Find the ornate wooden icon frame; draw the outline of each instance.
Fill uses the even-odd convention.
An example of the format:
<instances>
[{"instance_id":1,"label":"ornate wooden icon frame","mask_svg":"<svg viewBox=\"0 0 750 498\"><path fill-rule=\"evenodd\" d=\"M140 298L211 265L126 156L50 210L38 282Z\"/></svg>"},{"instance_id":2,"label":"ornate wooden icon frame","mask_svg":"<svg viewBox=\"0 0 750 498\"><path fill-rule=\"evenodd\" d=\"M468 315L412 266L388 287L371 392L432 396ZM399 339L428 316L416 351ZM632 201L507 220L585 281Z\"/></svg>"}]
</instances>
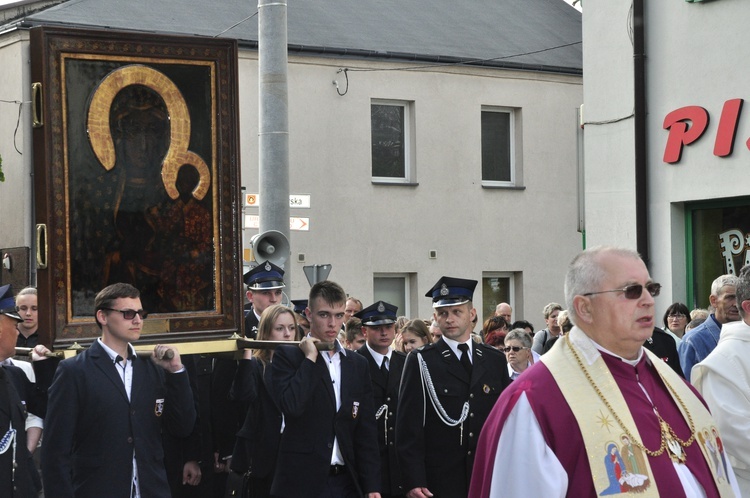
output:
<instances>
[{"instance_id":1,"label":"ornate wooden icon frame","mask_svg":"<svg viewBox=\"0 0 750 498\"><path fill-rule=\"evenodd\" d=\"M31 70L33 95L35 194L40 335L43 342L58 347L89 342L101 334L93 319L93 296L107 284L125 280L141 289L143 307L152 313L144 324L143 341L174 342L226 337L241 329L242 309L239 141L237 45L235 40L47 27L31 29ZM150 113L150 119L165 130L138 129L138 121L113 140L118 121L139 113ZM177 175L190 164L198 177L180 197ZM134 134L137 140L156 142L155 147L145 145L123 160L116 153L139 148L127 142ZM174 221L180 213L203 214L192 221ZM162 103L146 105L142 103L159 96ZM127 90L140 97L117 97Z\"/></svg>"}]
</instances>

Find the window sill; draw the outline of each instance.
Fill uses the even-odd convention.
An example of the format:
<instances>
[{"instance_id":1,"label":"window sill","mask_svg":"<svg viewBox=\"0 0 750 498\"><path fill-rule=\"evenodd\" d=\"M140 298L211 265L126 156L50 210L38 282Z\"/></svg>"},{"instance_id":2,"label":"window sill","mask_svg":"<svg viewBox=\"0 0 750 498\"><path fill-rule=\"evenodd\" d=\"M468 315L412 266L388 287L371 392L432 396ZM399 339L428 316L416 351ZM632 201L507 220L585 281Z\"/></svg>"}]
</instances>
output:
<instances>
[{"instance_id":1,"label":"window sill","mask_svg":"<svg viewBox=\"0 0 750 498\"><path fill-rule=\"evenodd\" d=\"M406 182L396 182L377 180L373 180L370 182L374 185L392 186L403 187L417 187L420 183Z\"/></svg>"},{"instance_id":2,"label":"window sill","mask_svg":"<svg viewBox=\"0 0 750 498\"><path fill-rule=\"evenodd\" d=\"M481 188L486 189L493 189L510 190L514 190L521 191L526 190L526 186L504 185L492 185L482 184Z\"/></svg>"}]
</instances>

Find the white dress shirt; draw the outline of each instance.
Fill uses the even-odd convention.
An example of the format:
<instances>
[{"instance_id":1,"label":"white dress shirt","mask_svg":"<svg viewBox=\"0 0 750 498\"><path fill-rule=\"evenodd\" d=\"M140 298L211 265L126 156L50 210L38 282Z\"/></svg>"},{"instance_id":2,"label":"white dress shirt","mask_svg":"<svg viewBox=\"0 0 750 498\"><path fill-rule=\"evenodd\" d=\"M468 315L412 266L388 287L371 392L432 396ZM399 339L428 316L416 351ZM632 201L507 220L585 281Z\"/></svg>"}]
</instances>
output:
<instances>
[{"instance_id":1,"label":"white dress shirt","mask_svg":"<svg viewBox=\"0 0 750 498\"><path fill-rule=\"evenodd\" d=\"M336 340L333 351L321 353L326 361L334 390L336 403L336 412L338 412L341 406L341 384L342 380L341 373L341 356L346 354L346 349L342 347L338 340ZM335 436L331 458L331 465L344 465L344 459L339 444L338 440Z\"/></svg>"},{"instance_id":2,"label":"white dress shirt","mask_svg":"<svg viewBox=\"0 0 750 498\"><path fill-rule=\"evenodd\" d=\"M459 360L460 360L463 353L458 349L458 344L467 344L469 347L467 352L469 356L469 359L473 365L473 345L474 341L470 338L466 341L462 343L448 338L443 335L443 340L449 347L453 352Z\"/></svg>"},{"instance_id":3,"label":"white dress shirt","mask_svg":"<svg viewBox=\"0 0 750 498\"><path fill-rule=\"evenodd\" d=\"M101 341L99 337L98 341L113 362L118 373L123 381L128 400L129 402L131 398L133 371L133 363L132 359L125 358L117 361L121 357L113 350ZM132 475L132 481L131 498L140 498L141 496L138 481L138 475L135 451L134 449L132 461L133 466ZM130 352L131 358L137 355L131 344L127 344Z\"/></svg>"}]
</instances>

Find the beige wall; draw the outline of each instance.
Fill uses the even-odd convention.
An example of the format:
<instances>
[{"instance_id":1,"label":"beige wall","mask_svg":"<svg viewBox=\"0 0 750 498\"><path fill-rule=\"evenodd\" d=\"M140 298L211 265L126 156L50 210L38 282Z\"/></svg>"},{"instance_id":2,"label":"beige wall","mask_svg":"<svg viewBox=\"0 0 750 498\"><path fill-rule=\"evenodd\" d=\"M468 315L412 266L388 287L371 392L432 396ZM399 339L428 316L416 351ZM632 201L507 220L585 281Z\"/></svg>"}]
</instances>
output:
<instances>
[{"instance_id":1,"label":"beige wall","mask_svg":"<svg viewBox=\"0 0 750 498\"><path fill-rule=\"evenodd\" d=\"M0 100L12 102L0 102L0 155L3 161L2 167L5 177L5 182L0 183L0 247L30 247L32 239L32 213L31 192L32 188L31 135L30 86L28 33L15 31L0 37L0 65L3 69L0 73ZM22 102L20 124L18 120L19 104L14 102Z\"/></svg>"},{"instance_id":2,"label":"beige wall","mask_svg":"<svg viewBox=\"0 0 750 498\"><path fill-rule=\"evenodd\" d=\"M422 71L354 71L360 69L403 67L409 64L291 57L289 67L290 193L313 195L311 210L292 209L292 216L310 217L310 232L292 232L291 298L304 298L309 288L301 266L329 262L334 266L329 278L342 284L348 292L369 304L373 299L373 273L416 273L411 315L425 317L431 314L430 300L422 296L442 274L480 280L484 272L517 272L515 317L525 317L541 327L541 308L549 301L562 301L562 283L566 265L581 246L581 236L576 230L576 110L582 99L581 77L466 68L445 68ZM370 140L370 99L389 99L413 101L415 133L417 187L371 184ZM481 188L481 145L480 112L483 105L520 108L522 173L524 190ZM248 193L257 191L257 62L253 53L244 53L240 62L241 85L242 177ZM339 97L331 81L336 79L343 94L346 82L338 67L350 67L348 93ZM296 263L298 252L306 254L306 264ZM428 259L428 250L438 250L438 259ZM245 242L258 231L246 229ZM247 208L247 214L257 214L257 208ZM474 298L481 303L481 291Z\"/></svg>"},{"instance_id":3,"label":"beige wall","mask_svg":"<svg viewBox=\"0 0 750 498\"><path fill-rule=\"evenodd\" d=\"M584 23L583 44L585 69L584 76L584 94L585 188L587 243L589 247L603 244L636 247L634 158L633 81L633 49L627 28L630 3L604 0L601 5L587 5L583 12Z\"/></svg>"},{"instance_id":4,"label":"beige wall","mask_svg":"<svg viewBox=\"0 0 750 498\"><path fill-rule=\"evenodd\" d=\"M750 70L744 62L750 57L745 20L750 16L750 3L735 1L695 2L645 2L647 130L648 155L650 267L652 277L664 285L657 301L658 316L671 302L687 300L685 203L712 199L719 200L750 195L746 182L750 153L744 143L750 135L747 104L741 113L733 154L720 159L713 154L714 141L724 101L735 98L750 99ZM635 247L633 124L631 119L619 123L585 127L587 234L589 244L610 243ZM628 33L628 4L615 0L587 2L583 12L584 52L584 104L587 120L606 120L629 114L633 107L633 49ZM681 162L668 164L662 160L668 133L663 127L664 118L669 112L688 105L703 106L710 114L708 129L698 141L684 148Z\"/></svg>"},{"instance_id":5,"label":"beige wall","mask_svg":"<svg viewBox=\"0 0 750 498\"><path fill-rule=\"evenodd\" d=\"M286 268L291 277L290 298L304 298L309 288L301 266L332 263L331 278L368 304L373 300L373 273L408 273L412 275L411 316L428 317L431 313L430 300L422 296L442 274L480 280L484 272L510 272L515 274L515 318L525 318L542 328L541 308L549 301L563 301L562 284L566 265L581 246L581 236L577 231L576 144L576 110L583 99L581 77L475 68L444 68L421 71L357 71L353 69L404 67L409 64L302 57L294 55L289 63L290 192L312 195L312 209L292 209L291 215L310 218L310 231L291 233L292 257ZM413 100L417 186L374 185L371 181L370 146L370 99ZM0 207L3 213L23 213L23 224L15 217L1 216L2 246L31 245L31 145L30 114L25 106L22 125L16 140L25 151L22 157L12 149L16 110L5 107L0 116L0 147L7 181L0 185ZM526 189L482 189L480 115L482 105L520 108L518 154L523 166L518 180ZM258 156L258 72L256 51L241 51L240 64L241 179L247 193L257 192ZM0 73L3 98L29 100L28 43L19 41L27 32L13 32L0 38L0 65L17 69ZM339 97L331 80L337 80L342 93L346 85L343 73L336 72L339 67L350 67L348 92ZM257 230L247 229L242 236L246 245ZM299 252L307 255L305 264L296 262ZM428 259L429 250L437 250L437 259ZM257 208L246 208L246 214L257 214ZM482 303L479 288L474 301Z\"/></svg>"}]
</instances>

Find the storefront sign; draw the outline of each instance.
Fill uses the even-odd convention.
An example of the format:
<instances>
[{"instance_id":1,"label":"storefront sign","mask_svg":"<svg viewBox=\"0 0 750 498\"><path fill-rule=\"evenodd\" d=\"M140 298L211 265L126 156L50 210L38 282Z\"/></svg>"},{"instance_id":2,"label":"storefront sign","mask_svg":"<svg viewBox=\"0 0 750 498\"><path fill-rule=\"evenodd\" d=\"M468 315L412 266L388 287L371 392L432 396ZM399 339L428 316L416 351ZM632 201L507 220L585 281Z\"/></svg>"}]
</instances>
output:
<instances>
[{"instance_id":1,"label":"storefront sign","mask_svg":"<svg viewBox=\"0 0 750 498\"><path fill-rule=\"evenodd\" d=\"M743 266L750 263L750 234L745 234L741 231L737 229L731 229L719 234L721 253L725 263L725 273L730 274L737 275L738 272L735 266L734 256L741 255L744 251L744 259Z\"/></svg>"},{"instance_id":2,"label":"storefront sign","mask_svg":"<svg viewBox=\"0 0 750 498\"><path fill-rule=\"evenodd\" d=\"M705 108L698 106L685 106L671 112L664 118L663 127L669 131L663 159L667 163L679 163L684 146L692 144L700 138L705 132L709 122L709 113ZM714 155L721 157L729 156L733 150L735 137L744 99L732 99L725 101L719 120L714 146ZM746 144L750 149L750 139Z\"/></svg>"}]
</instances>

